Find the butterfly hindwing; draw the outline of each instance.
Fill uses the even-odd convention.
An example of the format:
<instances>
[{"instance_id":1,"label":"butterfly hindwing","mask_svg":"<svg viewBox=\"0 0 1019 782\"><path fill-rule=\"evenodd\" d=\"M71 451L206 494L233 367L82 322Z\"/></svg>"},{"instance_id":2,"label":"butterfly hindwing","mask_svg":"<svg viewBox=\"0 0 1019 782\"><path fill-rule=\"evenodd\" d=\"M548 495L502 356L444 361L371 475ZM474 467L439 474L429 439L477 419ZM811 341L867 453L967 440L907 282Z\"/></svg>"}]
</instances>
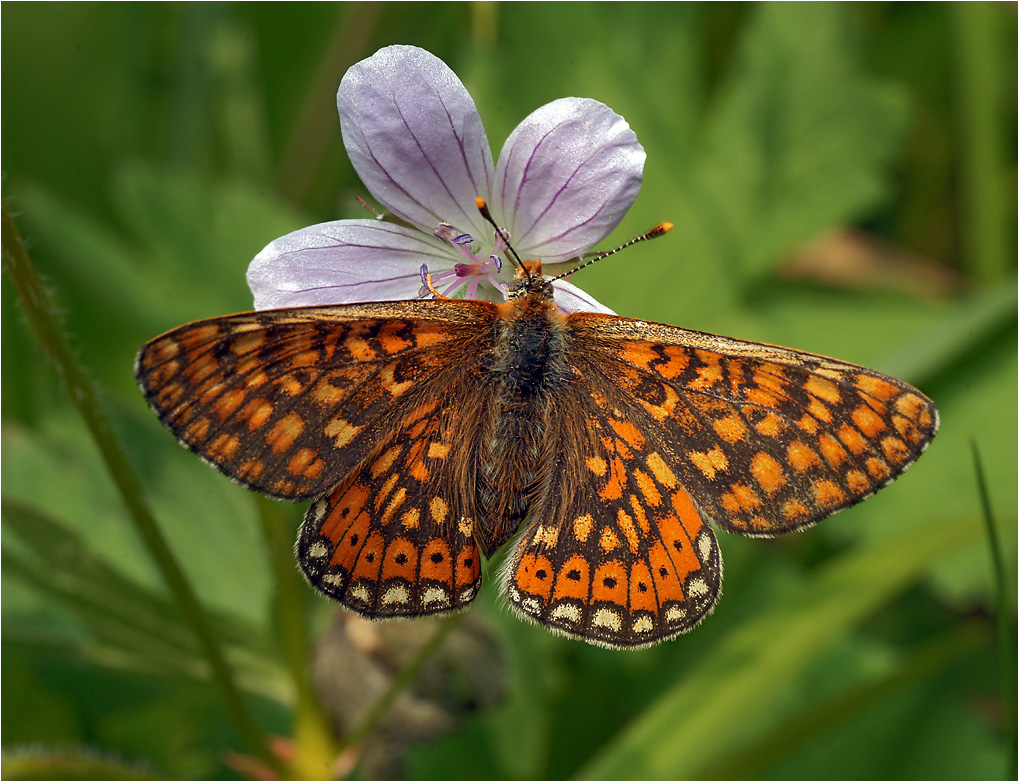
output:
<instances>
[{"instance_id":1,"label":"butterfly hindwing","mask_svg":"<svg viewBox=\"0 0 1019 782\"><path fill-rule=\"evenodd\" d=\"M311 505L302 526L297 548L299 564L309 581L318 589L361 615L373 618L441 613L463 607L475 597L481 581L481 558L473 531L478 512L471 504L471 497L460 490L459 470L468 440L459 424L464 405L476 405L481 399L463 395L463 383L450 390L462 405L444 406L441 397L427 399L393 423L396 435L382 445L356 474Z\"/></svg>"},{"instance_id":2,"label":"butterfly hindwing","mask_svg":"<svg viewBox=\"0 0 1019 782\"><path fill-rule=\"evenodd\" d=\"M505 577L510 604L526 617L561 633L609 647L642 647L691 629L710 611L721 590L722 564L719 548L705 514L697 506L676 472L674 445L665 438L665 432L579 345L569 359L573 380L562 385L545 415L547 469L531 506L530 520L509 560Z\"/></svg>"}]
</instances>

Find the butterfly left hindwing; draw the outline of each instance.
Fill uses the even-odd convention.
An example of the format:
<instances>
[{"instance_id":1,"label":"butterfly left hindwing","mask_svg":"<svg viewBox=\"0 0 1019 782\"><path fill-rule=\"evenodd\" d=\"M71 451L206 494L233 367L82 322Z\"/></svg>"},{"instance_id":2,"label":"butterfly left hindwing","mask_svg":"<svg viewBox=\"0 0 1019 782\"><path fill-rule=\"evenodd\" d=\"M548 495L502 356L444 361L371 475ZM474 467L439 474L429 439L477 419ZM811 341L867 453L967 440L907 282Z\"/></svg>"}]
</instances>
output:
<instances>
[{"instance_id":1,"label":"butterfly left hindwing","mask_svg":"<svg viewBox=\"0 0 1019 782\"><path fill-rule=\"evenodd\" d=\"M645 413L593 366L572 355L577 380L558 389L554 406L546 415L545 471L540 490L531 505L530 521L508 561L504 577L511 605L526 617L563 634L610 647L641 647L691 629L710 611L721 590L722 566L720 551L706 516L701 512L673 470L672 444L664 441Z\"/></svg>"},{"instance_id":2,"label":"butterfly left hindwing","mask_svg":"<svg viewBox=\"0 0 1019 782\"><path fill-rule=\"evenodd\" d=\"M608 646L639 647L688 630L711 609L721 587L721 558L708 521L741 535L769 536L804 527L865 498L900 475L924 450L937 430L937 412L930 400L909 385L881 373L819 356L646 322L591 313L575 313L566 317L570 348L558 373L571 379L558 385L545 421L547 470L532 506L531 520L509 563L506 579L511 604L527 617L565 633Z\"/></svg>"}]
</instances>

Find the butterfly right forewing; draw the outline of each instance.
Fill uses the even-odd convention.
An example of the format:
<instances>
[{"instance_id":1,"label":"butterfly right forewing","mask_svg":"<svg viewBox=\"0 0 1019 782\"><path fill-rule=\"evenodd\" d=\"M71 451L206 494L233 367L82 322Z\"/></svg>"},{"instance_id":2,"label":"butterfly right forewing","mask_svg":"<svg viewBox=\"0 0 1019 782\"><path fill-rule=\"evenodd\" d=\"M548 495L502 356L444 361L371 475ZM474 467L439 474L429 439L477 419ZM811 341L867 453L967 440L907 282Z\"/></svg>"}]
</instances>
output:
<instances>
[{"instance_id":1,"label":"butterfly right forewing","mask_svg":"<svg viewBox=\"0 0 1019 782\"><path fill-rule=\"evenodd\" d=\"M277 498L294 500L320 496L345 479L371 452L390 423L422 393L439 393L459 368L448 364L446 352L469 344L488 311L484 306L450 308L446 302L409 301L257 312L217 318L185 325L149 342L137 357L136 372L140 387L157 416L181 443L236 481Z\"/></svg>"},{"instance_id":2,"label":"butterfly right forewing","mask_svg":"<svg viewBox=\"0 0 1019 782\"><path fill-rule=\"evenodd\" d=\"M296 550L301 569L314 587L370 619L456 611L472 600L481 584L481 553L475 538L491 520L471 487L481 484L477 470L489 455L481 452L493 407L494 381L483 373L484 356L491 354L495 306L485 302L430 301L382 303L244 314L187 325L149 343L138 358L139 382L157 413L183 443L239 482L284 499L316 497L303 522Z\"/></svg>"}]
</instances>

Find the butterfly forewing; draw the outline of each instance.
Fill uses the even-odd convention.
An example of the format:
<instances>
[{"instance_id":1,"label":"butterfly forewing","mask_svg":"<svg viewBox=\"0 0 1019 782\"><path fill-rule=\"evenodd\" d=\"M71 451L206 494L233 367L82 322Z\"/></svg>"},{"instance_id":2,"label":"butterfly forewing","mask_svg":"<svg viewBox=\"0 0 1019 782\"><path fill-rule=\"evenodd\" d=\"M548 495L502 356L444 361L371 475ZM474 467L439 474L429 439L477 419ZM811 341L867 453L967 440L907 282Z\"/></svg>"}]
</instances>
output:
<instances>
[{"instance_id":1,"label":"butterfly forewing","mask_svg":"<svg viewBox=\"0 0 1019 782\"><path fill-rule=\"evenodd\" d=\"M142 350L135 365L139 384L154 411L181 443L236 481L277 498L301 499L319 496L338 484L383 438L394 410L407 403L409 389L419 388L421 379L443 374L447 369L440 352L444 345L461 343L473 322L473 310L458 308L453 317L435 318L439 306L420 308L413 306L434 302L402 302L400 308L387 303L247 313L188 324L151 341Z\"/></svg>"},{"instance_id":2,"label":"butterfly forewing","mask_svg":"<svg viewBox=\"0 0 1019 782\"><path fill-rule=\"evenodd\" d=\"M698 505L728 531L751 536L768 536L802 528L862 500L895 479L925 450L939 426L933 402L914 388L885 374L825 357L646 322L595 316L578 316L579 326L593 327L604 349L596 355L616 365L604 367L652 419L645 425L673 444L674 469Z\"/></svg>"}]
</instances>

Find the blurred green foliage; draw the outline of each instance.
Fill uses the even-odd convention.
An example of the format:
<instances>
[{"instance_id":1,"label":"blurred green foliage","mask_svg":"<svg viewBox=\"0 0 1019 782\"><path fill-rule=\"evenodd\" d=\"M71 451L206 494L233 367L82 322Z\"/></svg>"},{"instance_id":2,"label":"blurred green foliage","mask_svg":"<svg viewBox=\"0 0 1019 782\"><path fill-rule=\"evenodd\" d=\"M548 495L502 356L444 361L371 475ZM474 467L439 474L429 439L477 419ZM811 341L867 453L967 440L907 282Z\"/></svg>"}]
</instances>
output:
<instances>
[{"instance_id":1,"label":"blurred green foliage","mask_svg":"<svg viewBox=\"0 0 1019 782\"><path fill-rule=\"evenodd\" d=\"M622 314L801 348L881 368L920 386L942 410L942 430L930 450L893 488L801 535L768 542L722 536L727 588L714 615L688 636L643 652L617 653L558 638L514 619L499 604L493 566L482 596L369 741L345 752L334 773L435 778L997 778L1014 774L1014 660L998 650L994 580L970 445L979 447L1014 600L1016 556L1016 9L1004 4L199 4L4 4L2 50L4 197L141 479L162 530L219 632L255 720L266 734L293 738L294 774L322 773L337 744L310 693L308 657L321 700L344 732L357 720L321 682L368 665L386 683L407 661L386 651L384 634L358 647L332 607L296 582L288 552L302 509L263 502L206 468L162 431L133 386L132 357L146 339L188 320L248 309L245 265L268 241L299 226L358 214L359 185L342 150L333 96L345 68L390 42L413 43L438 54L460 75L480 107L495 153L514 125L536 107L565 94L598 98L626 117L648 152L643 193L613 239L624 240L665 219L677 224L672 235L588 270L576 281ZM256 770L208 681L208 665L128 518L93 443L36 341L6 274L3 280L3 745L5 778L237 777ZM1016 607L1009 601L1002 626L1013 641ZM431 623L409 623L411 637L433 632Z\"/></svg>"}]
</instances>

